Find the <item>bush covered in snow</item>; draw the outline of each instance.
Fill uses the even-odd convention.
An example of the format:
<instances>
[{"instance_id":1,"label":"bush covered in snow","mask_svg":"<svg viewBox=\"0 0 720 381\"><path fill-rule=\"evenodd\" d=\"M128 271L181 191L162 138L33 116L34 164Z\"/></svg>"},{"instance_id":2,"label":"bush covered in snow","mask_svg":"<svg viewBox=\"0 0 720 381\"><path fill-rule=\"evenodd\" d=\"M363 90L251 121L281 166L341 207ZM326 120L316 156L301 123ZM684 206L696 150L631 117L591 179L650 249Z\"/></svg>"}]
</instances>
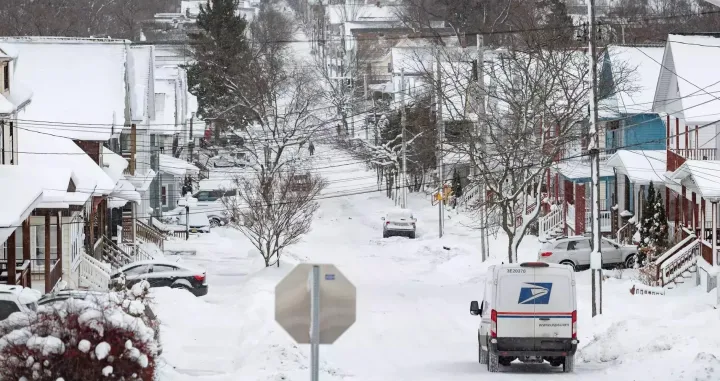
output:
<instances>
[{"instance_id":1,"label":"bush covered in snow","mask_svg":"<svg viewBox=\"0 0 720 381\"><path fill-rule=\"evenodd\" d=\"M157 322L146 314L148 283L143 282L124 292L111 292L105 296L93 297L89 296L84 300L72 299L42 306L31 316L15 313L0 325L0 380L54 380L62 379L66 381L95 380L107 377L128 380L153 380L155 376L155 367L159 349L158 337L156 333Z\"/></svg>"}]
</instances>

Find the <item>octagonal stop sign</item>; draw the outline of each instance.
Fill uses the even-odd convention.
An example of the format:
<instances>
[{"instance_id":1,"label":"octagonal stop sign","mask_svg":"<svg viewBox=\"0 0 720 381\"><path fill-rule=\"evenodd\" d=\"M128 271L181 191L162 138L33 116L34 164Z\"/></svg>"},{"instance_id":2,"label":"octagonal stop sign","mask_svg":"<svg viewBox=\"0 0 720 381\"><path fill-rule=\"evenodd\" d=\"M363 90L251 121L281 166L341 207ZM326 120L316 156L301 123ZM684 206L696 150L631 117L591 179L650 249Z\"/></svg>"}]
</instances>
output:
<instances>
[{"instance_id":1,"label":"octagonal stop sign","mask_svg":"<svg viewBox=\"0 0 720 381\"><path fill-rule=\"evenodd\" d=\"M299 264L284 278L277 285L275 289L275 319L293 338L299 344L310 344L311 308L311 273L314 265L319 266L320 274L320 288L319 317L320 344L332 344L356 321L356 290L354 285L332 264Z\"/></svg>"}]
</instances>

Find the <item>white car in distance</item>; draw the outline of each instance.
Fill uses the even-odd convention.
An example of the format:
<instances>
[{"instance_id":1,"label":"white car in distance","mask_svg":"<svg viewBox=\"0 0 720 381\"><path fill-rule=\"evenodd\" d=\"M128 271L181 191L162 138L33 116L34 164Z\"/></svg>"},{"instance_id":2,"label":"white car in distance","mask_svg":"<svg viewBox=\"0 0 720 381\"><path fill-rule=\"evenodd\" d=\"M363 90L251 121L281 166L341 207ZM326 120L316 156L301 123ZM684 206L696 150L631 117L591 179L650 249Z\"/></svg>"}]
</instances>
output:
<instances>
[{"instance_id":1,"label":"white car in distance","mask_svg":"<svg viewBox=\"0 0 720 381\"><path fill-rule=\"evenodd\" d=\"M407 236L413 240L416 236L416 224L417 220L413 215L412 211L408 209L398 209L387 213L385 217L382 217L383 222L383 238L387 238L393 236L399 236L397 235Z\"/></svg>"}]
</instances>

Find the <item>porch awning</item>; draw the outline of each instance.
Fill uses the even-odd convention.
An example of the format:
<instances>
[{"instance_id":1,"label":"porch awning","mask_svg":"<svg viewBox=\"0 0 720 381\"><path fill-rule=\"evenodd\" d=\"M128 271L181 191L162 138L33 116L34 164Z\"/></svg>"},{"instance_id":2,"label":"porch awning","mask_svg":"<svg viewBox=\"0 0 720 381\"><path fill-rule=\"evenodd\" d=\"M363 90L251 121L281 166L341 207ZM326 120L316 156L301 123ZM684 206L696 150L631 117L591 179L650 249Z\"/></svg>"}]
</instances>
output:
<instances>
[{"instance_id":1,"label":"porch awning","mask_svg":"<svg viewBox=\"0 0 720 381\"><path fill-rule=\"evenodd\" d=\"M160 161L159 166L160 171L177 177L182 177L189 174L198 174L200 170L196 166L185 161L171 156L166 154L159 154Z\"/></svg>"},{"instance_id":2,"label":"porch awning","mask_svg":"<svg viewBox=\"0 0 720 381\"><path fill-rule=\"evenodd\" d=\"M556 169L565 178L575 183L583 183L591 181L591 167L589 161L579 160L573 160L571 161L565 161L557 164ZM604 163L600 162L600 180L606 180L614 178L614 171Z\"/></svg>"},{"instance_id":3,"label":"porch awning","mask_svg":"<svg viewBox=\"0 0 720 381\"><path fill-rule=\"evenodd\" d=\"M703 198L711 202L720 202L720 161L712 161L688 160L668 176L670 180L676 181L691 191L697 193Z\"/></svg>"},{"instance_id":4,"label":"porch awning","mask_svg":"<svg viewBox=\"0 0 720 381\"><path fill-rule=\"evenodd\" d=\"M139 204L141 203L141 198L140 193L136 191L135 187L124 177L121 177L118 181L116 186L112 193L110 194L108 207L113 208L117 208L122 207L130 201L135 202Z\"/></svg>"},{"instance_id":5,"label":"porch awning","mask_svg":"<svg viewBox=\"0 0 720 381\"><path fill-rule=\"evenodd\" d=\"M7 239L22 223L42 201L42 178L33 175L23 170L19 170L19 166L2 165L0 168L0 177L2 180L2 186L0 186L0 199L3 203L3 207L0 210L0 243L4 243Z\"/></svg>"},{"instance_id":6,"label":"porch awning","mask_svg":"<svg viewBox=\"0 0 720 381\"><path fill-rule=\"evenodd\" d=\"M628 176L629 180L640 185L646 185L652 182L657 184L664 183L665 178L664 174L666 170L666 151L636 150L619 150L609 158L605 165L614 169L620 174Z\"/></svg>"}]
</instances>

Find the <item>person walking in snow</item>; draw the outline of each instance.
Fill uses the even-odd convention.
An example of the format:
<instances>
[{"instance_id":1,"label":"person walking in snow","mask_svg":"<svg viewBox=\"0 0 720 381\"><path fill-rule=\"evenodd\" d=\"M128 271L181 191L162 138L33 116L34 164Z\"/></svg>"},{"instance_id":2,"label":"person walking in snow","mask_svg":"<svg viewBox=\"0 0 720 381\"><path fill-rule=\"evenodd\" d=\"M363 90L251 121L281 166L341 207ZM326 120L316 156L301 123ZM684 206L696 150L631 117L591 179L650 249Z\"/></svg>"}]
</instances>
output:
<instances>
[{"instance_id":1,"label":"person walking in snow","mask_svg":"<svg viewBox=\"0 0 720 381\"><path fill-rule=\"evenodd\" d=\"M315 148L313 143L311 142L310 141L308 148L310 155L313 156L314 154Z\"/></svg>"}]
</instances>

